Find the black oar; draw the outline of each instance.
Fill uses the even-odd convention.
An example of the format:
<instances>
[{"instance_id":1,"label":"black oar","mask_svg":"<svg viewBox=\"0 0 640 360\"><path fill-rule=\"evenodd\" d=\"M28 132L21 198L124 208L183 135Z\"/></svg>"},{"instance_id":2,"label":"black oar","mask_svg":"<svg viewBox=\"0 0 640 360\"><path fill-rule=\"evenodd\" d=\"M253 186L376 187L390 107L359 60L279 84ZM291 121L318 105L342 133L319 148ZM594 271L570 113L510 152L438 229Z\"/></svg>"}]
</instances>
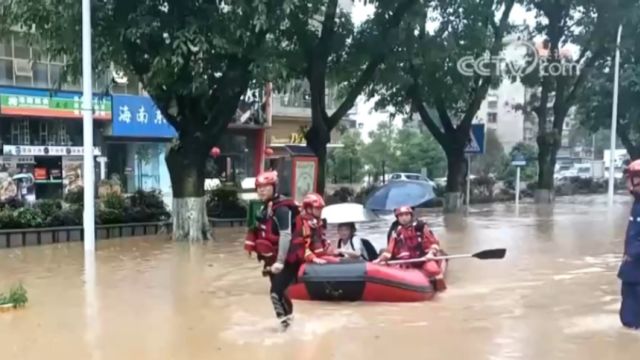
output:
<instances>
[{"instance_id":1,"label":"black oar","mask_svg":"<svg viewBox=\"0 0 640 360\"><path fill-rule=\"evenodd\" d=\"M424 262L430 260L445 260L461 258L469 258L473 257L481 260L500 259L504 258L506 254L506 248L500 248L498 249L489 249L485 250L472 254L465 254L453 255L439 256L428 259L424 258L404 260L389 261L385 263L391 265L396 264L400 264L415 263Z\"/></svg>"}]
</instances>

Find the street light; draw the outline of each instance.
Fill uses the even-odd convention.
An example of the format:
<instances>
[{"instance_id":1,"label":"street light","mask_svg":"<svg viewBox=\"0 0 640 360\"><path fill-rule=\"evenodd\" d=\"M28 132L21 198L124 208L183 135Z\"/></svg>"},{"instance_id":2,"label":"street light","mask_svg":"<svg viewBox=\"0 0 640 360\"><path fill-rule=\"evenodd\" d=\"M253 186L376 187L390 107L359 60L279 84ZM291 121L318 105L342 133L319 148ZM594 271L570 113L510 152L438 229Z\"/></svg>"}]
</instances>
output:
<instances>
[{"instance_id":1,"label":"street light","mask_svg":"<svg viewBox=\"0 0 640 360\"><path fill-rule=\"evenodd\" d=\"M94 182L95 174L94 165L93 142L92 75L91 27L91 19L90 0L82 0L82 71L83 93L82 103L83 125L83 160L84 194L84 212L83 217L84 239L84 246L85 254L93 254L95 251L95 211Z\"/></svg>"},{"instance_id":2,"label":"street light","mask_svg":"<svg viewBox=\"0 0 640 360\"><path fill-rule=\"evenodd\" d=\"M609 170L608 197L609 206L613 206L614 186L614 166L616 146L617 121L618 99L619 66L620 56L620 47L622 24L620 24L617 34L615 61L613 99L611 125L610 149Z\"/></svg>"}]
</instances>

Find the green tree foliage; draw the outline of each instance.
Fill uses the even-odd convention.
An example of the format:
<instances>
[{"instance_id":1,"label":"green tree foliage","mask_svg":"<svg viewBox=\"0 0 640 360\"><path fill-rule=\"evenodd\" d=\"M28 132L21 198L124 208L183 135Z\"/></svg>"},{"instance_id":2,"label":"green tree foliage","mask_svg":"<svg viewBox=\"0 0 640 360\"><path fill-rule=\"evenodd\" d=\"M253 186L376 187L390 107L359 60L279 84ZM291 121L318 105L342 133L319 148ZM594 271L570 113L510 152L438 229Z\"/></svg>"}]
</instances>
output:
<instances>
[{"instance_id":1,"label":"green tree foliage","mask_svg":"<svg viewBox=\"0 0 640 360\"><path fill-rule=\"evenodd\" d=\"M370 142L364 146L361 156L367 166L369 173L377 177L382 175L383 167L386 174L393 172L407 172L420 173L422 168L426 168L429 178L444 176L446 169L446 159L444 153L438 143L429 134L425 134L418 129L408 128L396 129L388 122L380 122L376 130L369 133Z\"/></svg>"},{"instance_id":2,"label":"green tree foliage","mask_svg":"<svg viewBox=\"0 0 640 360\"><path fill-rule=\"evenodd\" d=\"M365 145L362 155L366 165L375 177L381 176L384 168L384 172L387 174L392 171L397 158L393 147L397 132L390 122L383 121L379 123L376 130L369 133L370 142Z\"/></svg>"},{"instance_id":3,"label":"green tree foliage","mask_svg":"<svg viewBox=\"0 0 640 360\"><path fill-rule=\"evenodd\" d=\"M274 59L275 49L281 46L282 31L292 26L287 20L295 0L266 0L200 1L106 0L92 2L92 20L93 60L97 73L107 69L112 65L129 73L135 74L167 120L177 131L178 135L166 157L171 178L175 213L199 211L204 215L204 169L209 150L217 144L234 115L239 102L253 82L261 83L279 62ZM35 31L25 33L43 48L44 52L54 57L65 55L68 61L65 71L72 76L79 75L81 55L81 2L66 0L5 0L0 4L5 26L18 26ZM174 228L174 238L179 239L199 240L206 236L208 228L204 216L178 216ZM182 205L188 203L194 198L198 206L183 210ZM193 219L191 224L183 223L181 219Z\"/></svg>"},{"instance_id":4,"label":"green tree foliage","mask_svg":"<svg viewBox=\"0 0 640 360\"><path fill-rule=\"evenodd\" d=\"M356 130L351 130L344 133L341 139L341 143L343 147L335 149L330 153L328 161L329 175L336 183L358 183L363 179L364 173L364 162L362 156L364 142L362 141L360 132Z\"/></svg>"},{"instance_id":5,"label":"green tree foliage","mask_svg":"<svg viewBox=\"0 0 640 360\"><path fill-rule=\"evenodd\" d=\"M290 30L285 34L284 42L293 45L285 48L285 54L281 57L286 59L291 75L308 80L310 86L311 100L312 125L307 131L306 136L307 144L318 157L320 170L318 188L318 192L324 192L324 172L327 155L327 145L330 141L330 133L353 106L358 97L373 78L377 70L383 63L397 42L397 30L406 14L422 0L374 0L365 2L375 6L374 16L356 28L352 22L350 15L340 9L338 0L317 0L297 3L292 13ZM326 100L328 87L339 83L342 99L335 109L329 109Z\"/></svg>"},{"instance_id":6,"label":"green tree foliage","mask_svg":"<svg viewBox=\"0 0 640 360\"><path fill-rule=\"evenodd\" d=\"M617 135L632 159L640 159L640 43L638 39L640 35L640 6L636 6L625 24L621 38L620 55L620 69L619 82ZM611 130L611 120L615 53L610 52L597 64L596 71L591 73L585 86L585 90L578 99L578 117L582 125L593 132L603 129Z\"/></svg>"},{"instance_id":7,"label":"green tree foliage","mask_svg":"<svg viewBox=\"0 0 640 360\"><path fill-rule=\"evenodd\" d=\"M477 58L484 55L497 55L502 48L502 41L509 25L508 20L515 0L497 1L455 0L443 2L434 1L418 11L413 12L402 27L400 47L389 60L368 93L369 97L380 96L378 107L391 107L402 113L417 113L422 121L445 152L448 166L446 191L453 194L448 210L456 210L461 204L459 195L463 187L465 175L465 163L464 149L468 142L472 122L497 74L494 70L487 74L464 74L457 68L458 61L464 57Z\"/></svg>"},{"instance_id":8,"label":"green tree foliage","mask_svg":"<svg viewBox=\"0 0 640 360\"><path fill-rule=\"evenodd\" d=\"M395 148L397 159L393 165L394 170L398 171L407 172L420 173L422 169L426 167L429 177L437 177L445 175L446 171L446 159L444 153L438 143L428 134L424 134L415 129L407 128L403 128L398 131L394 140Z\"/></svg>"},{"instance_id":9,"label":"green tree foliage","mask_svg":"<svg viewBox=\"0 0 640 360\"><path fill-rule=\"evenodd\" d=\"M538 165L536 161L537 157L537 150L535 146L522 142L515 145L510 152L508 158L509 159L505 166L502 177L508 187L514 188L516 176L516 169L514 166L510 166L510 162L514 155L519 154L523 156L528 164L521 169L521 181L530 182L536 180L538 173Z\"/></svg>"},{"instance_id":10,"label":"green tree foliage","mask_svg":"<svg viewBox=\"0 0 640 360\"><path fill-rule=\"evenodd\" d=\"M536 26L531 29L531 38L542 35L545 39L544 50L532 55L538 60L535 69L522 78L523 83L535 90L529 104L532 112L536 115L538 124L538 159L539 169L537 187L541 191L535 199L540 202L550 202L554 197L548 196L554 188L554 172L557 153L561 146L562 134L567 113L575 104L579 95L584 89L586 80L597 64L615 45L615 32L618 24L623 20L625 12L637 5L636 0L587 0L567 1L545 0L525 0L528 10L535 11L537 20ZM568 43L576 45L580 48L580 54L576 57L569 56L561 50ZM553 69L562 69L562 71L553 71Z\"/></svg>"}]
</instances>

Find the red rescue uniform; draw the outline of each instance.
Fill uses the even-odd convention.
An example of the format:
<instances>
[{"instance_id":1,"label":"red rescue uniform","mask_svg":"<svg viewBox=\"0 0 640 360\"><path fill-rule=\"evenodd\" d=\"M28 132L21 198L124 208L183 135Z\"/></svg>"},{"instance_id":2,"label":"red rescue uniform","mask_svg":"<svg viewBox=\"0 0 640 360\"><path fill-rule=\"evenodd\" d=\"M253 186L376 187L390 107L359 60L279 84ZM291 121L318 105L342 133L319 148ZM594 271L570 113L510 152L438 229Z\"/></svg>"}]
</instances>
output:
<instances>
[{"instance_id":1,"label":"red rescue uniform","mask_svg":"<svg viewBox=\"0 0 640 360\"><path fill-rule=\"evenodd\" d=\"M312 262L317 258L325 260L328 262L337 262L340 260L330 255L333 255L332 247L326 238L326 226L323 221L310 214L303 213L299 216L299 220L295 222L301 225L296 232L294 239L299 238L304 244L304 260L307 262Z\"/></svg>"},{"instance_id":2,"label":"red rescue uniform","mask_svg":"<svg viewBox=\"0 0 640 360\"><path fill-rule=\"evenodd\" d=\"M390 260L405 260L422 258L430 252L435 255L440 249L439 242L433 233L424 222L419 221L406 225L400 225L392 232L388 242L388 246L381 256L381 259L385 261ZM439 275L441 271L437 261L428 261L424 263L416 263L406 264L402 267L418 268L422 268L428 276L435 276Z\"/></svg>"},{"instance_id":3,"label":"red rescue uniform","mask_svg":"<svg viewBox=\"0 0 640 360\"><path fill-rule=\"evenodd\" d=\"M286 208L294 217L299 213L298 206L293 200L278 196L267 203L266 203L258 217L257 223L255 228L249 230L245 239L244 250L250 252L256 252L260 260L264 261L266 266L270 266L275 262L278 251L278 246L280 238L279 227L277 224L276 215L281 208ZM295 264L302 261L304 252L304 242L293 237L286 259L286 263Z\"/></svg>"}]
</instances>

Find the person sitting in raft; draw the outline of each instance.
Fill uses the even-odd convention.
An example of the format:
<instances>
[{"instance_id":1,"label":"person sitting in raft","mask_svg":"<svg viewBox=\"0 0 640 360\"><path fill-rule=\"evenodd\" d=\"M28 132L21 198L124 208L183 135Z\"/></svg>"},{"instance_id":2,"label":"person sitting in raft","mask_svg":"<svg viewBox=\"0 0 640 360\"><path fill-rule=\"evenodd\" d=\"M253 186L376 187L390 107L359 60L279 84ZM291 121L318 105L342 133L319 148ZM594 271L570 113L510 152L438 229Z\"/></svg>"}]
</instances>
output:
<instances>
[{"instance_id":1,"label":"person sitting in raft","mask_svg":"<svg viewBox=\"0 0 640 360\"><path fill-rule=\"evenodd\" d=\"M332 256L335 252L327 240L325 235L326 229L326 223L321 217L322 210L325 205L323 198L319 194L313 193L308 193L303 199L302 207L303 211L296 221L300 226L296 236L303 239L305 245L304 258L305 262L312 262L318 264L325 264L328 262L338 262L338 259Z\"/></svg>"},{"instance_id":2,"label":"person sitting in raft","mask_svg":"<svg viewBox=\"0 0 640 360\"><path fill-rule=\"evenodd\" d=\"M343 223L338 224L337 232L339 237L337 245L337 251L342 257L353 259L363 259L367 261L375 260L378 256L378 254L375 248L367 239L363 239L355 235L356 231L355 223L351 222Z\"/></svg>"},{"instance_id":3,"label":"person sitting in raft","mask_svg":"<svg viewBox=\"0 0 640 360\"><path fill-rule=\"evenodd\" d=\"M392 232L388 242L388 247L379 258L374 261L374 263L383 263L390 260L406 260L424 258L425 262L408 263L400 267L409 268L422 268L425 273L430 277L434 277L440 274L441 270L437 262L429 259L437 255L440 249L439 242L433 233L423 221L415 221L413 211L411 207L403 206L394 211L398 224L397 228Z\"/></svg>"},{"instance_id":4,"label":"person sitting in raft","mask_svg":"<svg viewBox=\"0 0 640 360\"><path fill-rule=\"evenodd\" d=\"M622 281L621 290L621 294L622 300L619 314L621 322L625 328L640 330L640 159L630 163L625 169L625 173L628 190L634 198L634 201L629 218L624 246L623 259L618 272L618 278Z\"/></svg>"}]
</instances>

